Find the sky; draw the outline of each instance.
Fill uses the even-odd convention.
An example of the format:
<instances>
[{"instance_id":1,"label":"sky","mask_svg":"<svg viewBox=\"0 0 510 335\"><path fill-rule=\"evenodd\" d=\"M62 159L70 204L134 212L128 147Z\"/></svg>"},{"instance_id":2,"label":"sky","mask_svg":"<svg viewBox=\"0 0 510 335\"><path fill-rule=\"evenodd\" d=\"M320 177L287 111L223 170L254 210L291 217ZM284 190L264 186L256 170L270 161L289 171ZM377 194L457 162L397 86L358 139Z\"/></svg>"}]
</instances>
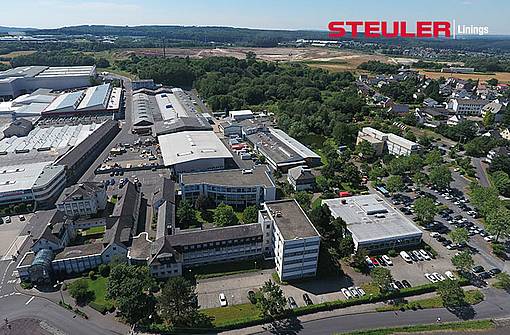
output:
<instances>
[{"instance_id":1,"label":"sky","mask_svg":"<svg viewBox=\"0 0 510 335\"><path fill-rule=\"evenodd\" d=\"M75 25L90 24L125 25L204 25L275 29L304 29L327 30L328 21L363 20L406 20L410 22L429 20L456 20L456 24L487 26L490 34L510 34L509 16L510 12L510 0L336 0L178 0L93 0L89 1L77 0L20 0L5 2L0 13L0 26L47 28Z\"/></svg>"}]
</instances>

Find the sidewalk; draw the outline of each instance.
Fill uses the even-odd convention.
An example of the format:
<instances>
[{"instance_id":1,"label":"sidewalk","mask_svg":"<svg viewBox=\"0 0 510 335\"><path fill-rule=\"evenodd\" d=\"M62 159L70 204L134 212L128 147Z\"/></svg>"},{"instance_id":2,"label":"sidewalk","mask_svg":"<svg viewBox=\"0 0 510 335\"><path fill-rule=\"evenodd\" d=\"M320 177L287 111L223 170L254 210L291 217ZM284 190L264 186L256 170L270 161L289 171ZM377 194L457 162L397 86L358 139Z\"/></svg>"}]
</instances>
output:
<instances>
[{"instance_id":1,"label":"sidewalk","mask_svg":"<svg viewBox=\"0 0 510 335\"><path fill-rule=\"evenodd\" d=\"M388 305L385 303L379 302L377 303L367 304L343 308L330 311L327 311L310 314L297 317L297 320L301 323L341 316L361 314L372 313L377 313L375 309ZM240 329L221 332L221 334L228 335L244 335L261 333L266 331L271 328L269 324L264 324ZM436 292L432 292L405 298L409 301L414 301L429 298L436 296ZM465 286L465 290L475 289L475 286Z\"/></svg>"}]
</instances>

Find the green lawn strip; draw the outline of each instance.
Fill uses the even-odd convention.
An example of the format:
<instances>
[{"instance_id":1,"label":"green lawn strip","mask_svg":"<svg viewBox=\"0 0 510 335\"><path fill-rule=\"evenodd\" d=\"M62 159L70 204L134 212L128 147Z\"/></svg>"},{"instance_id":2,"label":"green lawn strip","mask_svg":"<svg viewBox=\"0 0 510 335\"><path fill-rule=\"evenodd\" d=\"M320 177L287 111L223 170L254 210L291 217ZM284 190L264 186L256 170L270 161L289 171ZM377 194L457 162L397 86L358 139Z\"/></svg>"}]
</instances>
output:
<instances>
[{"instance_id":1,"label":"green lawn strip","mask_svg":"<svg viewBox=\"0 0 510 335\"><path fill-rule=\"evenodd\" d=\"M94 226L96 227L91 227L86 229L82 231L82 235L85 236L100 234L105 232L106 228L105 226Z\"/></svg>"},{"instance_id":2,"label":"green lawn strip","mask_svg":"<svg viewBox=\"0 0 510 335\"><path fill-rule=\"evenodd\" d=\"M259 320L260 318L258 309L255 304L247 303L249 304L232 305L232 306L212 308L208 309L203 309L202 312L207 315L214 318L213 324L219 328L234 322L248 322L252 320Z\"/></svg>"},{"instance_id":3,"label":"green lawn strip","mask_svg":"<svg viewBox=\"0 0 510 335\"><path fill-rule=\"evenodd\" d=\"M420 332L439 331L443 330L450 331L479 330L485 330L495 328L494 323L490 320L473 320L469 321L444 323L429 324L389 328L384 328L368 330L359 331L348 333L341 333L344 335L389 335L399 333L411 333Z\"/></svg>"},{"instance_id":4,"label":"green lawn strip","mask_svg":"<svg viewBox=\"0 0 510 335\"><path fill-rule=\"evenodd\" d=\"M422 309L439 308L443 307L442 299L438 296L428 298L410 301L406 303L402 304L392 305L380 307L375 310L381 312L401 310L403 307L405 310L414 309ZM475 305L481 302L484 298L483 294L478 290L470 290L465 292L466 296L466 302L471 305Z\"/></svg>"},{"instance_id":5,"label":"green lawn strip","mask_svg":"<svg viewBox=\"0 0 510 335\"><path fill-rule=\"evenodd\" d=\"M191 273L198 279L202 279L219 277L229 275L252 272L260 271L260 269L270 268L273 264L271 262L267 262L260 258L261 259L257 259L249 261L245 260L246 261L233 262L218 264L205 265L198 267L193 268Z\"/></svg>"}]
</instances>

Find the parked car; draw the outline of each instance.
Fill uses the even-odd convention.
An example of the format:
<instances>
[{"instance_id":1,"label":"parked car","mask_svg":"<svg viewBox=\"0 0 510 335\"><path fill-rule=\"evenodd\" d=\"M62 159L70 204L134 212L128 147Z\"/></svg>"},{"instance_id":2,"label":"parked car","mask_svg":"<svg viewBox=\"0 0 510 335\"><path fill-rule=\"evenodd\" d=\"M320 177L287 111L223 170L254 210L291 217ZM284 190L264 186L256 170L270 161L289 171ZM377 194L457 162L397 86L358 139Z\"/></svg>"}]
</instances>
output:
<instances>
[{"instance_id":1,"label":"parked car","mask_svg":"<svg viewBox=\"0 0 510 335\"><path fill-rule=\"evenodd\" d=\"M352 299L353 297L353 296L349 290L345 288L342 288L341 291L343 295L344 295L346 299Z\"/></svg>"},{"instance_id":2,"label":"parked car","mask_svg":"<svg viewBox=\"0 0 510 335\"><path fill-rule=\"evenodd\" d=\"M484 271L485 272L480 273L478 276L483 279L489 279L493 276L488 272Z\"/></svg>"},{"instance_id":3,"label":"parked car","mask_svg":"<svg viewBox=\"0 0 510 335\"><path fill-rule=\"evenodd\" d=\"M224 293L220 293L219 296L219 300L221 308L222 307L226 307L228 304L226 297Z\"/></svg>"},{"instance_id":4,"label":"parked car","mask_svg":"<svg viewBox=\"0 0 510 335\"><path fill-rule=\"evenodd\" d=\"M298 306L294 298L290 296L289 298L288 296L288 303L290 308L297 308Z\"/></svg>"},{"instance_id":5,"label":"parked car","mask_svg":"<svg viewBox=\"0 0 510 335\"><path fill-rule=\"evenodd\" d=\"M483 266L478 265L478 266L473 267L472 272L476 274L478 274L484 272L485 270Z\"/></svg>"},{"instance_id":6,"label":"parked car","mask_svg":"<svg viewBox=\"0 0 510 335\"><path fill-rule=\"evenodd\" d=\"M404 287L404 286L400 281L396 281L394 282L395 284L398 288L399 289L403 289Z\"/></svg>"},{"instance_id":7,"label":"parked car","mask_svg":"<svg viewBox=\"0 0 510 335\"><path fill-rule=\"evenodd\" d=\"M362 288L358 287L356 287L357 290L360 296L362 296L366 295L366 293Z\"/></svg>"},{"instance_id":8,"label":"parked car","mask_svg":"<svg viewBox=\"0 0 510 335\"><path fill-rule=\"evenodd\" d=\"M431 257L430 256L425 250L421 249L420 248L419 252L424 259L427 260L431 260Z\"/></svg>"},{"instance_id":9,"label":"parked car","mask_svg":"<svg viewBox=\"0 0 510 335\"><path fill-rule=\"evenodd\" d=\"M360 296L359 293L355 287L349 287L348 289L355 298L356 296L356 298Z\"/></svg>"},{"instance_id":10,"label":"parked car","mask_svg":"<svg viewBox=\"0 0 510 335\"><path fill-rule=\"evenodd\" d=\"M450 271L446 271L445 273L446 277L447 277L451 280L456 280L456 278L452 272Z\"/></svg>"},{"instance_id":11,"label":"parked car","mask_svg":"<svg viewBox=\"0 0 510 335\"><path fill-rule=\"evenodd\" d=\"M10 216L6 216L4 219L4 223L9 224L7 223L11 223L11 217Z\"/></svg>"},{"instance_id":12,"label":"parked car","mask_svg":"<svg viewBox=\"0 0 510 335\"><path fill-rule=\"evenodd\" d=\"M437 283L438 281L438 280L434 275L427 273L424 274L424 275L429 281L433 283Z\"/></svg>"},{"instance_id":13,"label":"parked car","mask_svg":"<svg viewBox=\"0 0 510 335\"><path fill-rule=\"evenodd\" d=\"M402 251L401 250L400 255L406 262L411 263L412 263L412 260L408 253L404 251Z\"/></svg>"},{"instance_id":14,"label":"parked car","mask_svg":"<svg viewBox=\"0 0 510 335\"><path fill-rule=\"evenodd\" d=\"M383 260L384 260L387 265L392 266L393 264L393 263L390 258L390 257L386 255L383 255L381 256Z\"/></svg>"},{"instance_id":15,"label":"parked car","mask_svg":"<svg viewBox=\"0 0 510 335\"><path fill-rule=\"evenodd\" d=\"M419 261L423 261L424 259L419 251L415 250L413 250L412 253Z\"/></svg>"},{"instance_id":16,"label":"parked car","mask_svg":"<svg viewBox=\"0 0 510 335\"><path fill-rule=\"evenodd\" d=\"M19 220L21 221L25 221L26 219L24 215L19 215Z\"/></svg>"},{"instance_id":17,"label":"parked car","mask_svg":"<svg viewBox=\"0 0 510 335\"><path fill-rule=\"evenodd\" d=\"M370 259L374 266L378 266L380 265L376 258L375 257L371 257Z\"/></svg>"},{"instance_id":18,"label":"parked car","mask_svg":"<svg viewBox=\"0 0 510 335\"><path fill-rule=\"evenodd\" d=\"M494 269L489 270L489 273L494 276L495 275L499 274L500 272L501 274L501 270L497 268L492 268Z\"/></svg>"},{"instance_id":19,"label":"parked car","mask_svg":"<svg viewBox=\"0 0 510 335\"><path fill-rule=\"evenodd\" d=\"M256 304L257 301L256 296L254 291L250 290L249 292L248 290L248 297L249 301L253 304Z\"/></svg>"},{"instance_id":20,"label":"parked car","mask_svg":"<svg viewBox=\"0 0 510 335\"><path fill-rule=\"evenodd\" d=\"M436 272L432 273L432 275L436 277L439 281L443 281L447 279L441 274Z\"/></svg>"},{"instance_id":21,"label":"parked car","mask_svg":"<svg viewBox=\"0 0 510 335\"><path fill-rule=\"evenodd\" d=\"M402 283L405 288L409 288L412 287L410 283L406 280L402 280Z\"/></svg>"},{"instance_id":22,"label":"parked car","mask_svg":"<svg viewBox=\"0 0 510 335\"><path fill-rule=\"evenodd\" d=\"M307 293L304 293L303 295L303 299L307 305L313 305L313 303L311 299Z\"/></svg>"}]
</instances>

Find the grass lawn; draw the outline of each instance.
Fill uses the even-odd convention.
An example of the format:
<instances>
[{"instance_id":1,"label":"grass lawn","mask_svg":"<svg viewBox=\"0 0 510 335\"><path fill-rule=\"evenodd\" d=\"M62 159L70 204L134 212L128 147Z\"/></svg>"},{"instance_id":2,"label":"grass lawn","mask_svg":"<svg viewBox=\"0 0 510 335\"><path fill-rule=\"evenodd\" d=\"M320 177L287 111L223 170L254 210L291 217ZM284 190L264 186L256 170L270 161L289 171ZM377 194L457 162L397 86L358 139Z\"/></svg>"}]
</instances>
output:
<instances>
[{"instance_id":1,"label":"grass lawn","mask_svg":"<svg viewBox=\"0 0 510 335\"><path fill-rule=\"evenodd\" d=\"M106 292L107 278L100 276L96 276L98 277L94 280L90 279L91 278L86 278L87 281L89 286L89 289L93 291L94 293L94 298L93 302L104 306L109 303L110 303L110 301L106 299Z\"/></svg>"},{"instance_id":2,"label":"grass lawn","mask_svg":"<svg viewBox=\"0 0 510 335\"><path fill-rule=\"evenodd\" d=\"M473 321L469 321L446 323L432 324L390 328L385 328L352 332L350 333L342 333L345 335L390 335L400 333L414 333L418 332L420 333L425 332L445 330L457 331L472 330L480 330L491 329L495 327L494 323L489 320L477 320Z\"/></svg>"},{"instance_id":3,"label":"grass lawn","mask_svg":"<svg viewBox=\"0 0 510 335\"><path fill-rule=\"evenodd\" d=\"M372 283L364 283L366 284L362 284L361 287L366 293L368 295L372 294L373 295L377 295L380 293L380 289L379 288L376 284Z\"/></svg>"},{"instance_id":4,"label":"grass lawn","mask_svg":"<svg viewBox=\"0 0 510 335\"><path fill-rule=\"evenodd\" d=\"M412 301L404 304L386 306L375 309L380 312L400 310L401 308L410 309L415 308L426 309L435 308L439 308L443 307L442 301L440 297L436 295L436 297L429 298ZM470 290L465 292L466 298L466 302L472 305L480 303L484 298L483 294L478 290Z\"/></svg>"},{"instance_id":5,"label":"grass lawn","mask_svg":"<svg viewBox=\"0 0 510 335\"><path fill-rule=\"evenodd\" d=\"M203 309L202 312L207 315L214 318L213 324L217 327L223 327L221 326L234 321L257 319L259 318L259 310L254 304L248 303L249 304L232 305L232 306L212 308L208 309Z\"/></svg>"},{"instance_id":6,"label":"grass lawn","mask_svg":"<svg viewBox=\"0 0 510 335\"><path fill-rule=\"evenodd\" d=\"M86 236L98 234L101 234L105 232L106 228L105 226L94 226L96 227L91 227L82 231L82 236Z\"/></svg>"}]
</instances>

